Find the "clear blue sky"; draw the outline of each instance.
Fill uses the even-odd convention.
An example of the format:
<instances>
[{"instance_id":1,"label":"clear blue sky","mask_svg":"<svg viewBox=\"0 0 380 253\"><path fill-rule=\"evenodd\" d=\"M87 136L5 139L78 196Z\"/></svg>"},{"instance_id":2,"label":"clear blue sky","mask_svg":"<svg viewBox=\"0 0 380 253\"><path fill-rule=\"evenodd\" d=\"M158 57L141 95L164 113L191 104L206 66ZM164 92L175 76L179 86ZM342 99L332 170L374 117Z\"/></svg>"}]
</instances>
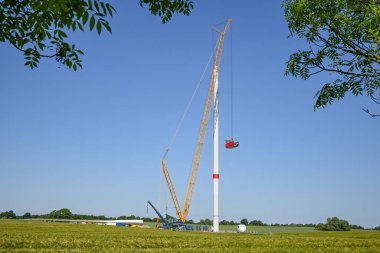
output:
<instances>
[{"instance_id":1,"label":"clear blue sky","mask_svg":"<svg viewBox=\"0 0 380 253\"><path fill-rule=\"evenodd\" d=\"M221 149L220 170L220 220L259 219L268 223L323 223L327 217L337 216L353 223L369 227L380 225L380 212L379 119L372 119L360 109L364 106L379 112L380 108L363 97L347 96L344 100L314 112L314 94L326 80L333 80L334 75L321 75L307 81L284 76L285 63L291 53L306 46L302 41L287 38L288 32L280 1L195 1L195 9L190 17L175 16L170 23L163 25L158 17L151 16L147 9L140 8L136 0L114 2L118 12L111 21L114 35L76 32L71 38L85 52L83 70L72 72L52 61L43 60L37 70L31 70L23 66L23 57L17 50L4 43L0 43L0 211L13 210L20 215L26 212L42 214L65 207L76 213L116 216L133 214L154 217L153 211L146 212L146 200L152 200L162 210L169 204L169 212L174 214L174 209L161 176L161 158L208 59L212 46L211 26L229 18L233 18L233 66L235 110L235 138L240 141L241 147L232 151ZM182 206L185 195L210 75L210 69L180 133L166 160ZM209 127L189 219L212 218L212 133ZM220 76L221 142L230 135L230 37L227 35Z\"/></svg>"}]
</instances>

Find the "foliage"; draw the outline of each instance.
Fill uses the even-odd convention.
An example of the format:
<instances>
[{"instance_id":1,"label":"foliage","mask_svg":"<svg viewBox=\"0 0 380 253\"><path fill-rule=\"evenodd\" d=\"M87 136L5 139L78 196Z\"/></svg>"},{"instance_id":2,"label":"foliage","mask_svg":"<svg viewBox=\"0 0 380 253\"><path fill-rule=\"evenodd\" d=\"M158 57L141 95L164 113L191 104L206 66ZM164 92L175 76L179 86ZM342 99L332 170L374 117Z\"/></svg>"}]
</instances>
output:
<instances>
[{"instance_id":1,"label":"foliage","mask_svg":"<svg viewBox=\"0 0 380 253\"><path fill-rule=\"evenodd\" d=\"M149 11L154 15L159 15L163 23L165 23L169 21L172 17L174 13L178 13L183 14L187 16L190 15L193 8L193 1L189 0L159 0L161 1L153 0L140 0L140 6L142 7L146 5L150 6L149 7Z\"/></svg>"},{"instance_id":2,"label":"foliage","mask_svg":"<svg viewBox=\"0 0 380 253\"><path fill-rule=\"evenodd\" d=\"M21 217L24 219L28 219L32 218L32 217L31 213L27 212Z\"/></svg>"},{"instance_id":3,"label":"foliage","mask_svg":"<svg viewBox=\"0 0 380 253\"><path fill-rule=\"evenodd\" d=\"M206 219L201 219L198 224L211 225L214 223L209 219L208 218Z\"/></svg>"},{"instance_id":4,"label":"foliage","mask_svg":"<svg viewBox=\"0 0 380 253\"><path fill-rule=\"evenodd\" d=\"M323 223L318 224L316 227L317 230L328 231L349 231L350 229L350 225L347 220L342 220L336 217L331 217L333 218L328 218L326 224L321 224Z\"/></svg>"},{"instance_id":5,"label":"foliage","mask_svg":"<svg viewBox=\"0 0 380 253\"><path fill-rule=\"evenodd\" d=\"M275 252L309 253L314 252L379 252L380 244L380 233L372 231L332 232L320 232L316 231L300 233L276 233L257 236L250 234L222 233L217 234L198 232L175 232L166 230L130 228L110 226L82 225L59 223L29 222L14 221L10 222L0 221L0 252L122 252L164 252L169 253L183 251L190 253L195 252L262 252L266 253Z\"/></svg>"},{"instance_id":6,"label":"foliage","mask_svg":"<svg viewBox=\"0 0 380 253\"><path fill-rule=\"evenodd\" d=\"M359 225L351 225L350 223L350 229L359 229L363 230L365 228Z\"/></svg>"},{"instance_id":7,"label":"foliage","mask_svg":"<svg viewBox=\"0 0 380 253\"><path fill-rule=\"evenodd\" d=\"M77 29L84 31L87 24L91 32L95 27L98 34L101 34L104 27L109 33L113 32L106 18L112 16L115 10L113 6L100 0L88 0L84 1L78 0L28 0L24 1L8 0L0 1L0 42L8 42L17 49L23 52L25 60L25 65L33 69L37 67L41 58L53 58L57 61L76 71L78 67L82 68L82 62L79 56L84 54L82 50L76 48L75 44L69 44L68 32L73 32Z\"/></svg>"},{"instance_id":8,"label":"foliage","mask_svg":"<svg viewBox=\"0 0 380 253\"><path fill-rule=\"evenodd\" d=\"M16 218L16 214L12 211L14 210L10 210L10 211L1 212L0 215L0 219L14 219Z\"/></svg>"},{"instance_id":9,"label":"foliage","mask_svg":"<svg viewBox=\"0 0 380 253\"><path fill-rule=\"evenodd\" d=\"M238 225L238 223L232 220L231 221L223 220L218 223L221 225Z\"/></svg>"},{"instance_id":10,"label":"foliage","mask_svg":"<svg viewBox=\"0 0 380 253\"><path fill-rule=\"evenodd\" d=\"M248 225L248 220L246 218L242 218L244 219L241 219L240 223L246 225Z\"/></svg>"},{"instance_id":11,"label":"foliage","mask_svg":"<svg viewBox=\"0 0 380 253\"><path fill-rule=\"evenodd\" d=\"M375 0L284 0L283 5L285 12L285 16L290 32L290 37L295 36L305 40L308 44L309 48L303 51L299 51L291 55L288 61L285 74L301 78L306 80L315 75L322 72L335 74L336 79L323 85L322 89L316 93L316 101L314 109L326 106L336 100L343 99L347 92L357 95L367 95L374 101L379 103L380 79L380 1Z\"/></svg>"},{"instance_id":12,"label":"foliage","mask_svg":"<svg viewBox=\"0 0 380 253\"><path fill-rule=\"evenodd\" d=\"M15 48L19 50L23 53L25 61L25 65L32 69L37 68L41 58L51 58L75 71L79 68L82 68L82 61L79 57L85 53L77 48L75 44L69 43L69 37L71 33L76 31L77 29L83 31L88 27L90 31L96 30L99 35L105 30L112 34L112 30L107 18L112 17L116 11L112 5L104 1L98 0L26 0L22 1L12 0L2 0L0 3L0 42L8 42ZM172 17L174 13L189 15L193 8L193 3L189 0L139 0L141 8L148 4L150 13L160 16L163 23L168 22Z\"/></svg>"},{"instance_id":13,"label":"foliage","mask_svg":"<svg viewBox=\"0 0 380 253\"><path fill-rule=\"evenodd\" d=\"M72 219L73 217L73 216L72 212L68 209L67 208L63 208L59 210L54 210L49 214L49 218L62 219Z\"/></svg>"},{"instance_id":14,"label":"foliage","mask_svg":"<svg viewBox=\"0 0 380 253\"><path fill-rule=\"evenodd\" d=\"M252 220L249 224L249 225L258 226L262 226L267 225L262 222L263 221L257 220Z\"/></svg>"},{"instance_id":15,"label":"foliage","mask_svg":"<svg viewBox=\"0 0 380 253\"><path fill-rule=\"evenodd\" d=\"M375 226L374 230L380 230L380 226L376 227Z\"/></svg>"},{"instance_id":16,"label":"foliage","mask_svg":"<svg viewBox=\"0 0 380 253\"><path fill-rule=\"evenodd\" d=\"M308 223L310 224L294 224L296 223L284 224L275 223L270 225L271 226L286 227L290 226L288 227L316 227L316 224ZM264 226L266 226L268 225L264 223Z\"/></svg>"}]
</instances>

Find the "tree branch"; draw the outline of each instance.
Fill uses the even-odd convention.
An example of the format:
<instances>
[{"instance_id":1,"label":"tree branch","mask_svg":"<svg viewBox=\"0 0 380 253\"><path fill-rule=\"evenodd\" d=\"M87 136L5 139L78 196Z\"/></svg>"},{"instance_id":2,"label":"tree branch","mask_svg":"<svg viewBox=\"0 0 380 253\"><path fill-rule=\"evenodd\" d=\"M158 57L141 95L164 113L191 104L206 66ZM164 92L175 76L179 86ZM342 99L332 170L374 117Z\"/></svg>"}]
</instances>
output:
<instances>
[{"instance_id":1,"label":"tree branch","mask_svg":"<svg viewBox=\"0 0 380 253\"><path fill-rule=\"evenodd\" d=\"M369 111L369 109L365 109L363 108L361 109L372 117L380 117L380 114L374 114Z\"/></svg>"}]
</instances>

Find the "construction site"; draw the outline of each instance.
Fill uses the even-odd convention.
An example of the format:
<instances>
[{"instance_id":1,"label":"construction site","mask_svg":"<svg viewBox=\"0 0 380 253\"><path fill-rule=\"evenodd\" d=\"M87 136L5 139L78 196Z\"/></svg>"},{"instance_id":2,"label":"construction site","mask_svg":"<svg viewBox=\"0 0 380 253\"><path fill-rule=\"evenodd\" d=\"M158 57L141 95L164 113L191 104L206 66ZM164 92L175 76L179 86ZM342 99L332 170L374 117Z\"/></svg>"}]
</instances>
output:
<instances>
[{"instance_id":1,"label":"construction site","mask_svg":"<svg viewBox=\"0 0 380 253\"><path fill-rule=\"evenodd\" d=\"M215 49L212 53L201 77L179 122L171 141L162 158L162 169L176 212L174 217L167 214L165 218L149 200L148 203L157 214L163 224L161 228L165 229L186 230L193 230L192 226L186 225L186 221L189 215L193 194L197 179L198 171L201 161L202 153L205 141L206 134L211 115L213 115L213 172L212 176L213 188L213 225L210 231L215 232L219 232L219 170L219 89L219 71L222 58L223 48L224 42L227 32L231 25L233 19L228 19L222 31L215 27L213 29L218 35L218 40ZM168 155L189 109L197 92L211 61L213 60L211 80L210 80L204 109L194 156L194 160L191 169L191 175L188 184L185 201L182 210L178 200L170 174L165 162ZM224 147L227 149L234 149L239 147L239 142L234 140L233 132L231 128L231 136L225 142ZM239 231L245 231L243 227L239 227ZM231 111L231 122L233 121L232 110ZM231 79L231 94L233 88ZM232 129L233 123L230 124ZM231 108L233 105L231 100Z\"/></svg>"}]
</instances>

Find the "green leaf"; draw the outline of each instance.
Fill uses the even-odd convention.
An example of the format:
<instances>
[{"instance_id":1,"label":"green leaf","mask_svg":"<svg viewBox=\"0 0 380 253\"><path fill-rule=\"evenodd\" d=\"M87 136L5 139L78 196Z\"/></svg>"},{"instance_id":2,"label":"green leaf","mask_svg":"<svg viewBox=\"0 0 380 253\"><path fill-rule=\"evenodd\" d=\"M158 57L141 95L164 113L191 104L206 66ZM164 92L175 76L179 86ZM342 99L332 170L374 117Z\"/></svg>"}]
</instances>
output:
<instances>
[{"instance_id":1,"label":"green leaf","mask_svg":"<svg viewBox=\"0 0 380 253\"><path fill-rule=\"evenodd\" d=\"M89 23L90 27L91 32L92 31L94 27L95 23L95 18L93 15L90 20L90 25Z\"/></svg>"},{"instance_id":2,"label":"green leaf","mask_svg":"<svg viewBox=\"0 0 380 253\"><path fill-rule=\"evenodd\" d=\"M111 27L110 27L108 22L104 21L103 24L103 25L107 30L110 34L112 34L112 30Z\"/></svg>"},{"instance_id":3,"label":"green leaf","mask_svg":"<svg viewBox=\"0 0 380 253\"><path fill-rule=\"evenodd\" d=\"M106 6L109 13L111 17L113 16L112 7L111 5L107 3Z\"/></svg>"},{"instance_id":4,"label":"green leaf","mask_svg":"<svg viewBox=\"0 0 380 253\"><path fill-rule=\"evenodd\" d=\"M99 4L97 0L94 0L94 4L97 12L99 12L100 8L99 10Z\"/></svg>"},{"instance_id":5,"label":"green leaf","mask_svg":"<svg viewBox=\"0 0 380 253\"><path fill-rule=\"evenodd\" d=\"M98 21L97 24L97 31L100 36L102 29L102 25L100 21Z\"/></svg>"},{"instance_id":6,"label":"green leaf","mask_svg":"<svg viewBox=\"0 0 380 253\"><path fill-rule=\"evenodd\" d=\"M82 24L85 25L86 25L87 20L88 22L89 15L87 11L85 11L82 17Z\"/></svg>"},{"instance_id":7,"label":"green leaf","mask_svg":"<svg viewBox=\"0 0 380 253\"><path fill-rule=\"evenodd\" d=\"M65 34L62 30L58 30L58 37L59 35L60 39L65 38L67 38L66 32Z\"/></svg>"},{"instance_id":8,"label":"green leaf","mask_svg":"<svg viewBox=\"0 0 380 253\"><path fill-rule=\"evenodd\" d=\"M107 10L105 6L105 3L103 2L101 2L101 6L103 11L103 14L107 16Z\"/></svg>"},{"instance_id":9,"label":"green leaf","mask_svg":"<svg viewBox=\"0 0 380 253\"><path fill-rule=\"evenodd\" d=\"M84 31L83 25L81 23L77 22L77 24L80 30L83 31Z\"/></svg>"}]
</instances>

